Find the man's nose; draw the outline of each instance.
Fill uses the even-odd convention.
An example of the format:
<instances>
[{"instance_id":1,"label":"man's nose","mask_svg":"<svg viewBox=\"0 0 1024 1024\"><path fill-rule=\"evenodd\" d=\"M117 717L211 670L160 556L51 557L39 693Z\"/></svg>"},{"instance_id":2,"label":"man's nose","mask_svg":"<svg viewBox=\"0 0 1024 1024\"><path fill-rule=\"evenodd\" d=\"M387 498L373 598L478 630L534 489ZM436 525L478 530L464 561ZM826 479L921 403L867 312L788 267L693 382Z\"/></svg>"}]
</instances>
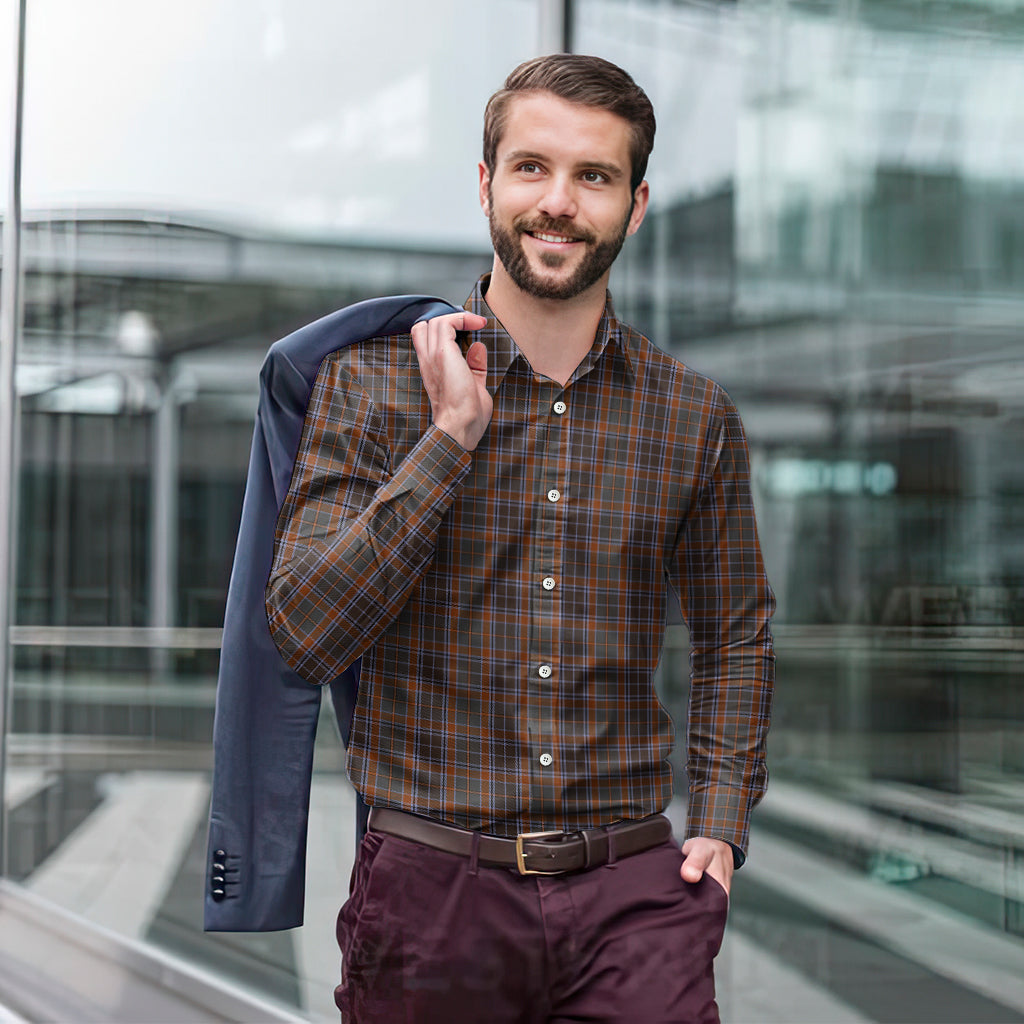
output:
<instances>
[{"instance_id":1,"label":"man's nose","mask_svg":"<svg viewBox=\"0 0 1024 1024\"><path fill-rule=\"evenodd\" d=\"M556 175L549 179L548 186L538 203L538 209L547 216L554 218L573 218L577 211L577 203L574 190L570 181L564 177Z\"/></svg>"}]
</instances>

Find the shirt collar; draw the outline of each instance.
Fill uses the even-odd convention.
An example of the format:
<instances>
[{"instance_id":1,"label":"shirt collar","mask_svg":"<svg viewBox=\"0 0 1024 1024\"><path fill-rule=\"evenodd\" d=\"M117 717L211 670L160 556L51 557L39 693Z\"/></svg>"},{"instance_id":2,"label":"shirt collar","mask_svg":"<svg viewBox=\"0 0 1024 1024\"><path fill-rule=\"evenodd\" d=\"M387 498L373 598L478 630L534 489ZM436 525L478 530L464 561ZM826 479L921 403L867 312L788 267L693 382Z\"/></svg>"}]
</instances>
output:
<instances>
[{"instance_id":1,"label":"shirt collar","mask_svg":"<svg viewBox=\"0 0 1024 1024\"><path fill-rule=\"evenodd\" d=\"M485 340L488 350L488 374L490 390L495 391L516 359L526 360L519 348L486 303L485 294L490 281L490 274L486 273L479 278L463 308L487 318L487 326L480 331L466 332L464 348L468 349L473 340ZM622 368L630 384L635 383L635 352L631 351L633 343L632 332L623 329L615 315L610 292L608 291L604 310L596 332L594 344L573 375L570 383L590 371L609 348L621 355Z\"/></svg>"}]
</instances>

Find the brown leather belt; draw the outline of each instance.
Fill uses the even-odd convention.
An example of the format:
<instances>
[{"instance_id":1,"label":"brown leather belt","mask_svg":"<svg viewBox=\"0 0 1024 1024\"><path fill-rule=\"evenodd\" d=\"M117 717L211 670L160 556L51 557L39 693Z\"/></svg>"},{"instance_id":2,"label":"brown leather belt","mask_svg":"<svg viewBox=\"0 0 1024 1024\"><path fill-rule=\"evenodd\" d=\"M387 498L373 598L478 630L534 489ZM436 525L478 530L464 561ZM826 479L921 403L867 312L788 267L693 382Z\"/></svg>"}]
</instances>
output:
<instances>
[{"instance_id":1,"label":"brown leather belt","mask_svg":"<svg viewBox=\"0 0 1024 1024\"><path fill-rule=\"evenodd\" d=\"M671 836L671 824L665 816L658 814L649 817L571 833L553 832L524 833L513 839L477 833L392 808L371 808L368 823L371 830L410 840L449 853L471 857L476 836L478 863L483 866L513 868L523 875L554 875L584 870L644 851L662 843Z\"/></svg>"}]
</instances>

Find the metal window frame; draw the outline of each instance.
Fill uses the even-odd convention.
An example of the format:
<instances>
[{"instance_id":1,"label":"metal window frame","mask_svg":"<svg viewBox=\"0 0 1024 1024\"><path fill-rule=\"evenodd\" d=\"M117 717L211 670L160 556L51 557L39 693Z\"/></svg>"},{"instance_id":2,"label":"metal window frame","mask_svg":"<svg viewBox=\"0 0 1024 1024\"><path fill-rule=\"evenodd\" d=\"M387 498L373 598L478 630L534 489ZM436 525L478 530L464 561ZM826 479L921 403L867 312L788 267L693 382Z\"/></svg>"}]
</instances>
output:
<instances>
[{"instance_id":1,"label":"metal window frame","mask_svg":"<svg viewBox=\"0 0 1024 1024\"><path fill-rule=\"evenodd\" d=\"M572 52L572 37L573 5L572 0L538 0L538 53Z\"/></svg>"}]
</instances>

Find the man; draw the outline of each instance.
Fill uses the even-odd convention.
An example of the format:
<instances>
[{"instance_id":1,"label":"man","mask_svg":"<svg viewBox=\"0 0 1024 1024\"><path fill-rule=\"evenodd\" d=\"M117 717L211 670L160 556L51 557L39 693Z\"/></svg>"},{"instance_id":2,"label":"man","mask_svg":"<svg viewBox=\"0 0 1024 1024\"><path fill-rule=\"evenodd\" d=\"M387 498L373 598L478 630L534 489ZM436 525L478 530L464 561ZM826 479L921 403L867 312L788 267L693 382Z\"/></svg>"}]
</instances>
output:
<instances>
[{"instance_id":1,"label":"man","mask_svg":"<svg viewBox=\"0 0 1024 1024\"><path fill-rule=\"evenodd\" d=\"M737 413L725 392L616 320L606 293L610 268L625 238L640 228L649 202L645 170L655 131L650 101L625 72L600 58L557 54L521 64L487 105L479 191L494 245L494 262L461 311L416 324L410 334L366 341L325 359L312 395L290 491L281 512L267 602L270 629L285 660L310 682L327 683L361 655L363 672L349 747L349 776L373 810L337 927L344 969L336 1000L348 1022L717 1021L712 966L724 926L732 871L744 856L750 811L766 785L764 750L774 674L769 619L774 603L762 566L750 496L746 445ZM653 692L670 584L689 624L693 654L689 738L689 837L679 850L661 813L671 798L672 722Z\"/></svg>"}]
</instances>

